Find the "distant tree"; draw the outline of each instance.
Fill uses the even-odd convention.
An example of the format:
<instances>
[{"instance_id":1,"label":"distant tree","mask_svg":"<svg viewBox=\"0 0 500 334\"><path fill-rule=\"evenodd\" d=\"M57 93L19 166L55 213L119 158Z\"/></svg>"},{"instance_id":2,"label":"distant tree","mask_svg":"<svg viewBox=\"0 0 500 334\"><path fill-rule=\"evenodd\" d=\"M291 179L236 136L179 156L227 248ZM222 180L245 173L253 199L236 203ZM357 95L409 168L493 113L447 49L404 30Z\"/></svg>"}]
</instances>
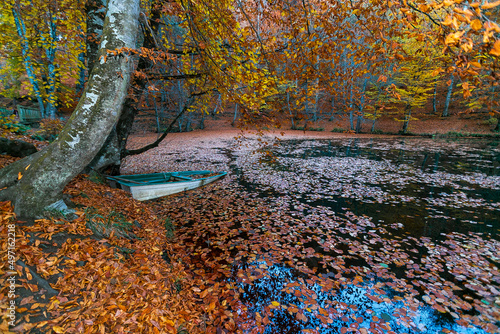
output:
<instances>
[{"instance_id":1,"label":"distant tree","mask_svg":"<svg viewBox=\"0 0 500 334\"><path fill-rule=\"evenodd\" d=\"M463 80L477 76L470 68L473 60L487 54L491 57L481 62L496 83L500 44L494 18L488 10L498 6L494 3L474 4L476 13L459 8L452 1L415 6L410 2L314 0L306 1L272 1L261 7L260 2L224 0L194 1L141 1L145 8L139 9L139 0L109 0L98 54L80 102L58 139L43 151L8 166L0 171L0 198L13 200L17 212L26 215L36 215L60 199L64 185L102 152L122 141L118 159L123 157L123 137L119 129L128 129L146 88L161 93L149 95L153 102L178 90L176 122L184 113L199 109L205 113L212 104L209 97L220 96L222 105L238 103L241 125L270 124L276 111L284 110L284 101L302 111L317 112L319 97L348 94L347 103L353 105L365 98L366 77L377 78L368 69L372 61L387 58L396 63L394 79L394 102L403 104L405 109L403 130L407 130L412 108L418 107L428 98L434 82L427 55L418 48L414 50L405 49L406 40L424 41L430 37L420 30L422 20L429 20L439 27L434 35L457 62L457 76ZM21 29L21 44L12 42L28 71L32 53L21 53L32 37L48 52L36 53L47 60L47 71L39 71L33 66L32 82L53 83L52 65L58 65L57 56L61 52L51 44L59 41L60 34L50 35L51 21L60 32L63 24L56 7L40 26L45 28ZM22 3L11 0L6 3L14 27L16 14L10 13L15 6L24 22L26 13L20 6L31 6L31 2ZM49 86L38 86L42 102L52 104L53 89ZM144 151L160 143L156 141L138 150L125 151L125 155ZM79 27L78 18L65 17L69 26ZM464 81L461 86L467 96L473 87ZM144 38L137 39L139 19ZM77 59L81 54L81 48L70 54ZM79 76L81 67L76 65L74 75ZM328 80L323 80L328 69L332 70ZM347 83L336 85L332 77ZM79 31L75 35L76 41L83 34ZM485 44L476 43L479 35ZM45 3L41 1L40 8L48 8ZM52 51L57 57L52 62ZM343 60L346 66L337 66Z\"/></svg>"},{"instance_id":2,"label":"distant tree","mask_svg":"<svg viewBox=\"0 0 500 334\"><path fill-rule=\"evenodd\" d=\"M428 55L425 44L415 40L406 40L404 44L404 48L407 53L405 59L400 62L400 66L394 75L393 96L392 102L404 107L402 113L403 119L397 119L403 122L402 133L407 133L409 122L413 119L411 110L425 106L430 98L435 78L435 72L436 66L433 62L432 58L427 57Z\"/></svg>"},{"instance_id":3,"label":"distant tree","mask_svg":"<svg viewBox=\"0 0 500 334\"><path fill-rule=\"evenodd\" d=\"M83 26L82 15L78 0L24 1L7 0L0 7L0 16L4 24L0 39L3 50L2 54L8 59L17 58L22 60L23 67L19 67L16 62L8 61L2 70L17 73L18 80L26 81L24 85L28 95L34 95L43 116L54 118L61 100L68 104L72 102L72 93L67 90L67 85L78 77L78 70L81 66L81 60L79 56L82 50L82 37L77 27ZM16 89L9 83L3 86L8 89ZM65 82L60 79L63 75Z\"/></svg>"}]
</instances>

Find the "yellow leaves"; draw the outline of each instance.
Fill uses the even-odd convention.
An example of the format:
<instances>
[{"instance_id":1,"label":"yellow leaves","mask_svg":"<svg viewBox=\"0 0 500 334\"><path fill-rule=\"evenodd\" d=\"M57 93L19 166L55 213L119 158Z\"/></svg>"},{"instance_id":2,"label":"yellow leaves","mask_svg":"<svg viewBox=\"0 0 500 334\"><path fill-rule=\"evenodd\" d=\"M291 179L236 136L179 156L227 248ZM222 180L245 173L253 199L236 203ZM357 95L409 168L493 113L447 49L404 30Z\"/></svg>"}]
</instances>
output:
<instances>
[{"instance_id":1,"label":"yellow leaves","mask_svg":"<svg viewBox=\"0 0 500 334\"><path fill-rule=\"evenodd\" d=\"M20 179L24 176L23 175L20 171L18 174L18 180L22 180Z\"/></svg>"},{"instance_id":2,"label":"yellow leaves","mask_svg":"<svg viewBox=\"0 0 500 334\"><path fill-rule=\"evenodd\" d=\"M403 55L399 54L395 54L395 58L397 58L399 60L404 61L405 59L405 57Z\"/></svg>"},{"instance_id":3,"label":"yellow leaves","mask_svg":"<svg viewBox=\"0 0 500 334\"><path fill-rule=\"evenodd\" d=\"M468 82L463 82L462 85L463 93L463 97L466 99L472 95L471 93L471 89L475 87L471 86L470 86Z\"/></svg>"},{"instance_id":4,"label":"yellow leaves","mask_svg":"<svg viewBox=\"0 0 500 334\"><path fill-rule=\"evenodd\" d=\"M214 310L216 305L215 306L215 301L212 301L209 305L207 309L207 312L209 312L213 310Z\"/></svg>"},{"instance_id":5,"label":"yellow leaves","mask_svg":"<svg viewBox=\"0 0 500 334\"><path fill-rule=\"evenodd\" d=\"M490 9L496 7L500 5L500 0L492 3L486 3L480 7L483 9Z\"/></svg>"},{"instance_id":6,"label":"yellow leaves","mask_svg":"<svg viewBox=\"0 0 500 334\"><path fill-rule=\"evenodd\" d=\"M495 22L491 21L488 21L484 23L484 25L485 31L483 35L483 43L489 43L491 38L494 36L494 33L500 33L500 27Z\"/></svg>"},{"instance_id":7,"label":"yellow leaves","mask_svg":"<svg viewBox=\"0 0 500 334\"><path fill-rule=\"evenodd\" d=\"M432 72L432 76L437 76L444 71L443 70L442 68L437 68Z\"/></svg>"},{"instance_id":8,"label":"yellow leaves","mask_svg":"<svg viewBox=\"0 0 500 334\"><path fill-rule=\"evenodd\" d=\"M54 326L53 328L52 326L52 329L54 332L59 334L60 333L65 333L65 329L62 327L58 326Z\"/></svg>"},{"instance_id":9,"label":"yellow leaves","mask_svg":"<svg viewBox=\"0 0 500 334\"><path fill-rule=\"evenodd\" d=\"M444 21L443 20L443 25L450 26L455 29L458 29L459 25L457 19L454 15L447 15Z\"/></svg>"},{"instance_id":10,"label":"yellow leaves","mask_svg":"<svg viewBox=\"0 0 500 334\"><path fill-rule=\"evenodd\" d=\"M461 48L466 52L470 52L473 48L473 43L471 39L469 38L466 39L461 43L460 48Z\"/></svg>"},{"instance_id":11,"label":"yellow leaves","mask_svg":"<svg viewBox=\"0 0 500 334\"><path fill-rule=\"evenodd\" d=\"M422 12L426 13L430 11L430 7L426 4L421 4L419 7L419 8Z\"/></svg>"},{"instance_id":12,"label":"yellow leaves","mask_svg":"<svg viewBox=\"0 0 500 334\"><path fill-rule=\"evenodd\" d=\"M463 10L456 7L452 10L455 12L464 15L462 16L460 15L458 19L463 22L465 22L470 23L470 19L474 16L474 14L471 10L467 9L465 9Z\"/></svg>"},{"instance_id":13,"label":"yellow leaves","mask_svg":"<svg viewBox=\"0 0 500 334\"><path fill-rule=\"evenodd\" d=\"M475 68L480 68L482 67L480 63L473 61L472 60L469 64L472 66L477 67Z\"/></svg>"},{"instance_id":14,"label":"yellow leaves","mask_svg":"<svg viewBox=\"0 0 500 334\"><path fill-rule=\"evenodd\" d=\"M496 23L492 21L487 21L489 22L485 22L484 26L486 30L488 33L493 32L500 33L500 27Z\"/></svg>"},{"instance_id":15,"label":"yellow leaves","mask_svg":"<svg viewBox=\"0 0 500 334\"><path fill-rule=\"evenodd\" d=\"M448 15L444 18L446 19L442 22L444 26L445 25L448 26L452 24L452 20L453 20L451 15Z\"/></svg>"}]
</instances>

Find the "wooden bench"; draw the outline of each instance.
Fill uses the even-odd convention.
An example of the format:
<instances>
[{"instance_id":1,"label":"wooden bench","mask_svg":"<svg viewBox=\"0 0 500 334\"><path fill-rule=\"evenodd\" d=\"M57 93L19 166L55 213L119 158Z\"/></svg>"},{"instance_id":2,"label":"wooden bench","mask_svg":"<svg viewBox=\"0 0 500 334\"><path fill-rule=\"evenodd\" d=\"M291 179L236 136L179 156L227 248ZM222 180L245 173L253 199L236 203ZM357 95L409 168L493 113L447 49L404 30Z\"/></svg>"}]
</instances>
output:
<instances>
[{"instance_id":1,"label":"wooden bench","mask_svg":"<svg viewBox=\"0 0 500 334\"><path fill-rule=\"evenodd\" d=\"M17 108L19 115L20 123L25 124L29 124L38 123L40 122L42 118L40 110L38 109L28 107L20 106L18 104Z\"/></svg>"}]
</instances>

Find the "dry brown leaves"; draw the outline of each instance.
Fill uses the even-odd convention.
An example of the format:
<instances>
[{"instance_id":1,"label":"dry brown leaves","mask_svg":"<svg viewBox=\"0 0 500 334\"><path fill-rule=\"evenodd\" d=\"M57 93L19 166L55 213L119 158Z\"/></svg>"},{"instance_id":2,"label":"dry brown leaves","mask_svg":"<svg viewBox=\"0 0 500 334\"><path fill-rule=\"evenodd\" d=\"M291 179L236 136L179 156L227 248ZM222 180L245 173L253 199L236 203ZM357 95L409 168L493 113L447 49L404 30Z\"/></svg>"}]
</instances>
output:
<instances>
[{"instance_id":1,"label":"dry brown leaves","mask_svg":"<svg viewBox=\"0 0 500 334\"><path fill-rule=\"evenodd\" d=\"M134 200L125 192L91 182L83 177L79 177L67 187L65 192L72 197L74 203L84 206L97 208L99 214L105 216L112 210L121 212L128 220L136 222L133 232L138 238L129 240L112 236L106 239L95 238L86 226L86 218L83 211L77 211L78 218L70 222L59 219L43 219L27 224L16 220L10 203L1 203L0 216L2 220L1 232L2 240L6 240L6 223L16 224L16 259L23 262L60 292L57 296L49 298L34 280L30 270L16 263L18 289L16 326L9 329L27 333L33 327L48 333L177 333L184 330L190 333L205 333L207 324L206 309L198 295L200 290L184 269L182 263L178 262L166 237L162 219L156 216L148 206ZM6 244L2 242L0 272L0 300L6 300L7 257ZM7 319L3 318L0 327L4 331L8 329ZM166 263L161 252L166 252L171 263ZM7 304L3 303L0 307L3 315ZM35 320L45 315L43 322ZM215 308L209 303L208 310Z\"/></svg>"}]
</instances>

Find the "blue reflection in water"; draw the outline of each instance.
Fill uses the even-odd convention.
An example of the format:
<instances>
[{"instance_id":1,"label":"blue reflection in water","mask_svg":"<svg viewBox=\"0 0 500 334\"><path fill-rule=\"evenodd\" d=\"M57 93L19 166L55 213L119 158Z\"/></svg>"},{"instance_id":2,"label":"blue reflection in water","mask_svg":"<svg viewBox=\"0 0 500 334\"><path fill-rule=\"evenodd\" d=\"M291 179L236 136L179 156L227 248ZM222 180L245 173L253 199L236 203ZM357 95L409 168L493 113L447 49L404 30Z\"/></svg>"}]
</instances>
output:
<instances>
[{"instance_id":1,"label":"blue reflection in water","mask_svg":"<svg viewBox=\"0 0 500 334\"><path fill-rule=\"evenodd\" d=\"M405 227L393 232L395 236L411 235L417 238L424 236L430 237L433 241L443 239L442 235L452 232L466 233L473 231L488 234L493 238L498 238L498 208L485 209L484 205L468 207L459 195L466 194L463 199L483 199L485 204L498 203L500 192L499 188L487 188L464 181L455 181L460 188L452 188L424 180L393 185L389 182L374 186L366 182L362 185L391 194L395 193L412 198L410 202L392 200L379 203L355 193L359 198L346 196L343 192L336 194L328 193L330 184L337 185L341 182L352 183L351 177L341 180L327 178L316 170L297 169L298 160L311 161L325 157L351 157L376 161L387 161L390 166L396 165L404 168L394 170L394 180L408 172L420 177L419 170L435 176L440 172L456 175L470 175L478 173L494 177L500 175L500 152L497 148L498 142L485 141L453 142L425 140L355 140L319 141L287 141L279 148L271 149L279 159L268 164L275 172L289 174L296 180L303 176L305 180L317 179L320 186L310 192L296 193L286 191L294 200L315 207L327 207L338 214L347 210L359 215L365 214L379 224L386 226L402 222ZM315 294L315 299L320 307L332 310L330 318L333 322L326 325L314 315L318 310L304 311L309 321L298 320L295 314L279 307L273 310L271 322L266 328L266 333L299 333L305 329L316 329L321 333L340 333L341 328L359 324L359 329L386 323L389 327L380 330L386 333L389 329L397 333L440 333L449 330L459 333L487 333L479 328L466 328L458 325L449 314L442 314L421 302L413 312L403 301L396 301L393 297L399 295L385 286L384 291L391 301L375 301L369 298L379 280L363 277L364 282L356 284L345 284L338 288L325 292L319 284L304 282L308 277L299 271L279 265L272 265L265 272L265 277L256 280L251 284L240 282L235 274L232 279L244 291L240 297L252 313L260 312L274 301L286 306L295 305L302 310L310 307L300 295L294 295L295 290L308 291L310 295ZM239 182L252 192L268 188L269 184L256 184L241 177ZM255 269L265 262L243 263L234 267L234 271ZM455 202L446 200L454 195L460 205L450 206ZM275 193L271 189L265 196L280 196L280 190ZM286 287L292 283L301 284L287 292ZM375 316L381 321L372 321Z\"/></svg>"},{"instance_id":2,"label":"blue reflection in water","mask_svg":"<svg viewBox=\"0 0 500 334\"><path fill-rule=\"evenodd\" d=\"M375 295L373 288L378 280L373 280L368 283L348 284L337 290L324 291L322 287L316 283L312 284L305 282L305 275L295 270L277 265L268 266L265 276L256 280L251 284L238 282L233 275L232 281L236 283L236 287L244 291L240 296L240 300L245 303L251 313L261 312L274 301L279 302L281 306L273 310L272 322L265 328L265 333L295 334L307 329L314 329L324 334L339 333L342 327L368 328L374 326L383 332L391 330L397 333L420 333L427 334L446 333L442 330L449 330L464 334L478 334L487 332L477 328L466 328L455 323L451 318L446 317L430 307L422 304L414 311L410 310L403 301L396 301L391 298L391 302L377 302L367 297L367 295ZM306 302L307 297L293 295L294 289L289 289L289 293L285 291L290 283L297 283L296 290L308 291L308 296L314 295L318 306L326 310L331 309L329 318L334 321L329 324L325 324L315 316L317 309L312 309L311 304ZM289 312L282 307L294 306L303 311L308 318L307 322L297 319L294 313ZM246 264L234 267L234 272L242 268L250 269L265 265L265 261L254 261L250 265ZM395 291L385 291L387 297L394 297ZM361 322L356 322L359 317L363 318ZM402 313L408 315L403 320Z\"/></svg>"}]
</instances>

